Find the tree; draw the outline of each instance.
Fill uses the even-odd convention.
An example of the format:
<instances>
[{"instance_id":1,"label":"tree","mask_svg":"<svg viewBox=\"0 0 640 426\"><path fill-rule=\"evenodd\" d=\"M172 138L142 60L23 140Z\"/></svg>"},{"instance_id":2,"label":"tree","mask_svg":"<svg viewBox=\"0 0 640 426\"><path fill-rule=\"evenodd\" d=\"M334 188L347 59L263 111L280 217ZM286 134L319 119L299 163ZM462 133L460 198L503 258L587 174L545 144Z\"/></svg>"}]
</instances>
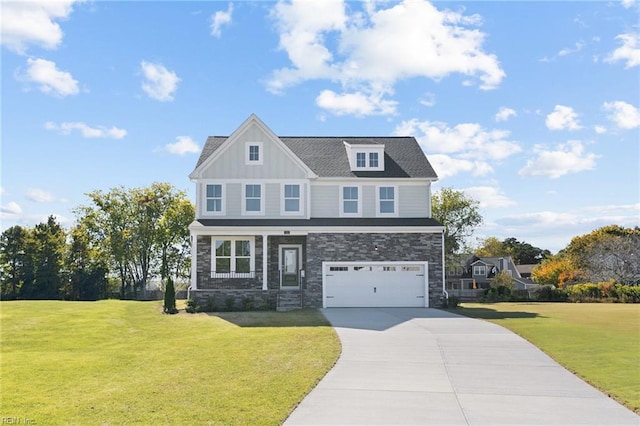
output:
<instances>
[{"instance_id":1,"label":"tree","mask_svg":"<svg viewBox=\"0 0 640 426\"><path fill-rule=\"evenodd\" d=\"M509 254L508 250L504 247L502 241L495 237L488 237L482 241L480 246L474 250L475 254L480 257L499 257L508 256Z\"/></svg>"},{"instance_id":2,"label":"tree","mask_svg":"<svg viewBox=\"0 0 640 426\"><path fill-rule=\"evenodd\" d=\"M14 226L5 230L0 236L0 267L2 272L0 280L1 291L0 294L2 300L9 300L16 299L18 296L25 278L25 264L26 246L29 230L18 226Z\"/></svg>"},{"instance_id":3,"label":"tree","mask_svg":"<svg viewBox=\"0 0 640 426\"><path fill-rule=\"evenodd\" d=\"M446 264L450 265L454 260L455 254L459 254L462 250L466 248L466 241L473 233L474 229L482 223L483 219L479 212L479 202L466 196L462 191L457 191L451 188L444 187L432 196L432 214L433 218L442 223L445 227L444 238Z\"/></svg>"},{"instance_id":4,"label":"tree","mask_svg":"<svg viewBox=\"0 0 640 426\"><path fill-rule=\"evenodd\" d=\"M132 291L135 298L138 290L144 290L150 278L159 272L161 277L168 277L171 271L178 271L188 260L188 226L194 218L194 209L183 191L177 191L168 183L154 183L150 187L127 189L123 187L113 188L109 192L97 191L88 194L94 205L80 207L76 212L79 217L77 222L86 227L92 237L107 255L112 268L118 274L121 284L121 297Z\"/></svg>"},{"instance_id":5,"label":"tree","mask_svg":"<svg viewBox=\"0 0 640 426\"><path fill-rule=\"evenodd\" d=\"M104 254L95 244L85 226L83 225L78 225L70 230L70 241L67 252L66 263L66 267L68 271L68 284L65 288L64 297L70 300L97 300L107 297L107 280L106 275L108 271L107 264Z\"/></svg>"},{"instance_id":6,"label":"tree","mask_svg":"<svg viewBox=\"0 0 640 426\"><path fill-rule=\"evenodd\" d=\"M169 277L166 284L164 294L164 301L163 305L165 313L173 314L177 313L176 305L175 288L173 282L173 280Z\"/></svg>"},{"instance_id":7,"label":"tree","mask_svg":"<svg viewBox=\"0 0 640 426\"><path fill-rule=\"evenodd\" d=\"M564 284L569 277L577 277L581 276L581 272L572 261L570 257L562 254L557 255L546 259L532 269L532 277L533 281L539 284L552 285L556 285Z\"/></svg>"},{"instance_id":8,"label":"tree","mask_svg":"<svg viewBox=\"0 0 640 426\"><path fill-rule=\"evenodd\" d=\"M616 225L610 225L595 230L588 234L573 238L563 252L572 259L579 269L583 271L586 279L595 282L613 279L621 283L634 285L640 283L640 228L626 228Z\"/></svg>"},{"instance_id":9,"label":"tree","mask_svg":"<svg viewBox=\"0 0 640 426\"><path fill-rule=\"evenodd\" d=\"M503 247L506 251L514 260L515 264L538 264L543 260L551 256L551 252L548 250L535 247L528 243L519 241L515 238L508 238L503 241Z\"/></svg>"}]
</instances>

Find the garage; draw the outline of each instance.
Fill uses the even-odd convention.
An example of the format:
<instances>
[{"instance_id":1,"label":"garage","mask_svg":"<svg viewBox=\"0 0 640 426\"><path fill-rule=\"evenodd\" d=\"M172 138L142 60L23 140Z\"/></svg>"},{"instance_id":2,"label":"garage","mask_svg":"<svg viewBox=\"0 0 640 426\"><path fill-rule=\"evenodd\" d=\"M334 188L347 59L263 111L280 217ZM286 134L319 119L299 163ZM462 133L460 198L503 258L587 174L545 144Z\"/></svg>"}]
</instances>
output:
<instances>
[{"instance_id":1,"label":"garage","mask_svg":"<svg viewBox=\"0 0 640 426\"><path fill-rule=\"evenodd\" d=\"M428 262L323 262L323 283L324 307L428 307Z\"/></svg>"}]
</instances>

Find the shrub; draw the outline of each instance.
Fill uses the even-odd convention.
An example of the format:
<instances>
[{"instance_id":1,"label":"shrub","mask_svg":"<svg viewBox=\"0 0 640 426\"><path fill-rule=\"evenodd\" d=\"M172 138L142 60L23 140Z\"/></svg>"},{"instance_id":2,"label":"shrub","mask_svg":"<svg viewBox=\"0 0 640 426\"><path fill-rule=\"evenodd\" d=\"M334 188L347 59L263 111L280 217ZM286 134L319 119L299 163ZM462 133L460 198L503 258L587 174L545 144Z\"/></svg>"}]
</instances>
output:
<instances>
[{"instance_id":1,"label":"shrub","mask_svg":"<svg viewBox=\"0 0 640 426\"><path fill-rule=\"evenodd\" d=\"M486 289L484 295L483 300L486 302L493 302L506 301L510 300L511 296L511 289L506 286L500 286L496 287L493 287Z\"/></svg>"},{"instance_id":2,"label":"shrub","mask_svg":"<svg viewBox=\"0 0 640 426\"><path fill-rule=\"evenodd\" d=\"M230 312L234 310L235 304L235 298L231 296L227 296L224 301L225 307L225 311Z\"/></svg>"},{"instance_id":3,"label":"shrub","mask_svg":"<svg viewBox=\"0 0 640 426\"><path fill-rule=\"evenodd\" d=\"M163 308L164 306L164 312L170 314L174 314L178 312L176 308L175 289L172 278L169 277L165 286L164 299Z\"/></svg>"},{"instance_id":4,"label":"shrub","mask_svg":"<svg viewBox=\"0 0 640 426\"><path fill-rule=\"evenodd\" d=\"M553 286L549 285L541 288L536 292L536 298L538 301L559 302L563 302L567 301L568 297L567 292L562 289L558 289Z\"/></svg>"},{"instance_id":5,"label":"shrub","mask_svg":"<svg viewBox=\"0 0 640 426\"><path fill-rule=\"evenodd\" d=\"M459 298L456 296L454 296L453 295L443 300L443 308L450 309L457 309L457 308L459 304Z\"/></svg>"},{"instance_id":6,"label":"shrub","mask_svg":"<svg viewBox=\"0 0 640 426\"><path fill-rule=\"evenodd\" d=\"M251 311L255 310L255 303L253 299L249 297L243 297L242 300L242 310L245 311Z\"/></svg>"},{"instance_id":7,"label":"shrub","mask_svg":"<svg viewBox=\"0 0 640 426\"><path fill-rule=\"evenodd\" d=\"M217 305L213 296L208 296L206 302L204 309L207 312L215 312L219 310Z\"/></svg>"},{"instance_id":8,"label":"shrub","mask_svg":"<svg viewBox=\"0 0 640 426\"><path fill-rule=\"evenodd\" d=\"M194 298L189 298L186 302L186 309L185 309L187 313L195 313L200 311L201 309Z\"/></svg>"}]
</instances>

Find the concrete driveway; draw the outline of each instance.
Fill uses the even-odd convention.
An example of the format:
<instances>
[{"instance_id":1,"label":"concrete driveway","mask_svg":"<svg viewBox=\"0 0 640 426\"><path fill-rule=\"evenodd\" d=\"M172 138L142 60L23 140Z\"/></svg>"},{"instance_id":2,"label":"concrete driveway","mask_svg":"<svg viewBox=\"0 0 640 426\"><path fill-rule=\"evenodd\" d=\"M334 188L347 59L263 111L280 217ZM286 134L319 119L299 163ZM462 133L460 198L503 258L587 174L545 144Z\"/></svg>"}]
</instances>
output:
<instances>
[{"instance_id":1,"label":"concrete driveway","mask_svg":"<svg viewBox=\"0 0 640 426\"><path fill-rule=\"evenodd\" d=\"M343 348L337 364L291 414L285 425L527 425L640 425L640 417L573 375L527 341L500 326L434 309L406 308L334 308L322 310L339 335Z\"/></svg>"}]
</instances>

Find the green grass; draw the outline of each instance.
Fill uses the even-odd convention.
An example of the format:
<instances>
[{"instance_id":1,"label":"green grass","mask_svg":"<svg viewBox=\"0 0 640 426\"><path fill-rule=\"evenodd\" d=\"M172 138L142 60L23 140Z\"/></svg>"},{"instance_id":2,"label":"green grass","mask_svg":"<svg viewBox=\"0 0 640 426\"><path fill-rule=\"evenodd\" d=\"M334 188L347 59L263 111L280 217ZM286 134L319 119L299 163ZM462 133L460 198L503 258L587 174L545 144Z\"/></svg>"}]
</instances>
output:
<instances>
[{"instance_id":1,"label":"green grass","mask_svg":"<svg viewBox=\"0 0 640 426\"><path fill-rule=\"evenodd\" d=\"M598 303L590 304L568 303L516 303L474 304L464 303L457 312L467 316L485 319L510 329L534 344L566 368L636 412L640 413L640 304L618 304Z\"/></svg>"},{"instance_id":2,"label":"green grass","mask_svg":"<svg viewBox=\"0 0 640 426\"><path fill-rule=\"evenodd\" d=\"M1 417L33 420L38 424L101 425L132 424L256 424L279 424L334 364L340 354L340 343L335 333L320 313L312 309L285 313L269 312L215 315L195 314L162 315L159 302L108 301L94 302L22 301L0 303L1 337Z\"/></svg>"}]
</instances>

